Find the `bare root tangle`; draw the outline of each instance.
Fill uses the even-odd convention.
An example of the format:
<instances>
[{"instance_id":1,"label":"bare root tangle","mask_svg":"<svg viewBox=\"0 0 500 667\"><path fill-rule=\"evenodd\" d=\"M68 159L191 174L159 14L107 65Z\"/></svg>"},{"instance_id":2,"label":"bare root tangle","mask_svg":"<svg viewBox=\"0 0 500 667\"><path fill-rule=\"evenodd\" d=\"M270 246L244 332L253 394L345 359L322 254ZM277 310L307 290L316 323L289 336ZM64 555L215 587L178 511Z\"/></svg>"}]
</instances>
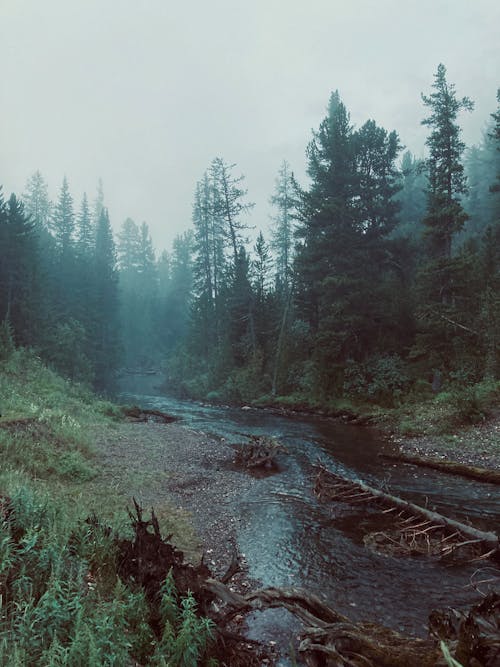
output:
<instances>
[{"instance_id":1,"label":"bare root tangle","mask_svg":"<svg viewBox=\"0 0 500 667\"><path fill-rule=\"evenodd\" d=\"M196 567L184 561L184 555L169 542L171 535L162 539L158 522L152 508L150 519L144 519L143 510L134 498L134 511L128 510L134 532L134 539L118 541L119 560L118 569L121 578L144 589L151 608L150 623L157 634L161 634L161 620L159 611L160 589L167 576L171 571L177 592L181 599L191 593L196 600L198 613L215 621L217 625L216 645L213 649L216 657L224 659L223 663L235 667L258 667L268 654L260 645L227 628L227 621L220 625L218 608L215 602L216 597L205 584L213 574L203 562ZM222 579L227 582L240 570L240 564L236 554ZM219 581L220 587L225 587L223 583Z\"/></svg>"},{"instance_id":2,"label":"bare root tangle","mask_svg":"<svg viewBox=\"0 0 500 667\"><path fill-rule=\"evenodd\" d=\"M451 608L445 610L432 612L429 619L429 628L432 634L440 639L447 641L452 649L457 660L463 665L473 667L497 667L500 663L500 594L491 591L480 603L474 606L467 612L461 612Z\"/></svg>"},{"instance_id":3,"label":"bare root tangle","mask_svg":"<svg viewBox=\"0 0 500 667\"><path fill-rule=\"evenodd\" d=\"M272 608L284 608L301 620L305 625L299 649L307 665L318 667L322 665L390 667L430 667L435 665L439 654L436 641L413 639L374 624L363 624L357 625L325 604L316 596L296 588L274 588L260 589L244 595L237 594L217 580L209 579L205 585L208 590L227 605L229 609L219 620L219 624L229 622L234 615Z\"/></svg>"},{"instance_id":4,"label":"bare root tangle","mask_svg":"<svg viewBox=\"0 0 500 667\"><path fill-rule=\"evenodd\" d=\"M121 577L144 587L152 608L151 620L154 627L160 587L170 570L180 596L192 592L198 604L199 612L213 620L217 628L216 653L223 663L235 667L258 667L265 655L261 647L234 631L233 622L236 616L270 608L284 608L301 620L305 627L301 635L299 652L308 667L436 667L444 664L437 639L422 640L403 635L373 623L354 623L327 605L319 597L297 588L265 588L242 594L234 591L226 584L240 568L236 554L221 581L213 578L209 569L203 564L197 567L184 563L183 554L161 537L158 522L152 510L150 520L143 519L143 511L134 499L134 511L129 511L134 529L134 539L118 542L120 556L119 569ZM466 658L463 664L485 667L496 667L500 641L500 597L492 593L467 615L452 611L436 612L430 620L435 636L446 641L454 655ZM430 526L426 520L415 521L401 515L400 522L413 530L428 534Z\"/></svg>"},{"instance_id":5,"label":"bare root tangle","mask_svg":"<svg viewBox=\"0 0 500 667\"><path fill-rule=\"evenodd\" d=\"M365 543L375 549L398 555L421 554L446 558L457 557L470 560L500 557L499 538L495 533L482 531L370 486L360 481L349 480L319 465L315 483L314 491L319 500L343 502L350 504L367 503L378 506L384 514L394 517L393 525L388 529L366 535L364 539Z\"/></svg>"},{"instance_id":6,"label":"bare root tangle","mask_svg":"<svg viewBox=\"0 0 500 667\"><path fill-rule=\"evenodd\" d=\"M276 456L280 454L287 454L288 450L283 445L273 438L262 436L250 435L250 443L239 447L235 459L235 463L242 465L248 468L275 468L277 465L276 460Z\"/></svg>"},{"instance_id":7,"label":"bare root tangle","mask_svg":"<svg viewBox=\"0 0 500 667\"><path fill-rule=\"evenodd\" d=\"M119 542L119 559L118 570L121 577L126 580L130 580L144 588L149 600L156 600L160 589L170 570L180 596L186 596L190 590L195 597L202 613L207 612L214 597L207 596L202 584L211 573L207 566L203 563L196 567L184 561L184 554L169 543L171 535L162 538L160 532L158 521L152 509L150 520L143 520L143 510L134 498L134 512L129 511L134 533L134 540L123 540Z\"/></svg>"}]
</instances>

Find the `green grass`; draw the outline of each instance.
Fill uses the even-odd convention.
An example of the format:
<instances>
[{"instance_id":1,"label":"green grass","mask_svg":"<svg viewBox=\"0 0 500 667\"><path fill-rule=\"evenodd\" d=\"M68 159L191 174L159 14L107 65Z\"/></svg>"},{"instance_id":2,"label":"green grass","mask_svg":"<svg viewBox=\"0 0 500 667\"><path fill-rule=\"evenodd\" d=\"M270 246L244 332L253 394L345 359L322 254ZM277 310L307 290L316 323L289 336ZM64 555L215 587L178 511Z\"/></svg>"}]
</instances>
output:
<instances>
[{"instance_id":1,"label":"green grass","mask_svg":"<svg viewBox=\"0 0 500 667\"><path fill-rule=\"evenodd\" d=\"M31 352L16 350L0 362L0 452L2 464L0 475L0 667L17 667L23 665L92 667L114 665L194 666L199 664L212 630L207 620L197 617L194 599L178 600L173 587L163 590L163 607L171 609L170 617L162 615L159 628L150 626L151 608L142 591L124 584L117 574L116 535L129 536L124 494L113 490L102 478L92 444L92 433L117 427L116 418L121 416L121 410L109 402L100 400L84 387L72 384L49 370ZM97 508L113 533L84 520Z\"/></svg>"},{"instance_id":2,"label":"green grass","mask_svg":"<svg viewBox=\"0 0 500 667\"><path fill-rule=\"evenodd\" d=\"M393 429L404 435L415 436L420 435L443 436L454 432L458 429L480 423L488 419L494 412L499 403L500 395L500 382L484 381L475 385L463 386L451 386L430 398L410 400L404 403L398 408L387 413L386 419L391 425Z\"/></svg>"}]
</instances>

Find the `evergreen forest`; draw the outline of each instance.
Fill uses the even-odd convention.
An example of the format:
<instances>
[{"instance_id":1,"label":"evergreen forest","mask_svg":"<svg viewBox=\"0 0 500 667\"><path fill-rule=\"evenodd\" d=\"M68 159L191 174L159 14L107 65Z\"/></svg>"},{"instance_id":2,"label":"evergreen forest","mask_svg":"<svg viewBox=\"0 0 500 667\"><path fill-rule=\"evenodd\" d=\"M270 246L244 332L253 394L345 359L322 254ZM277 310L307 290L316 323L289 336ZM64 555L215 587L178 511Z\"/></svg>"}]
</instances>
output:
<instances>
[{"instance_id":1,"label":"evergreen forest","mask_svg":"<svg viewBox=\"0 0 500 667\"><path fill-rule=\"evenodd\" d=\"M422 122L427 131L425 158L419 159L404 149L404 137L370 119L356 128L338 91L330 94L326 114L306 144L308 183L298 183L291 165L284 159L269 190L273 215L270 225L263 219L263 232L250 225L258 217L238 165L216 156L193 187L192 228L176 238L170 251L157 251L147 225L127 218L114 234L101 181L94 198L76 200L65 176L55 201L50 201L48 184L39 170L32 173L22 194L0 194L0 355L12 345L28 347L60 374L104 393L112 392L120 373L133 370L161 370L165 390L185 397L240 404L254 401L327 409L339 404L365 402L389 407L428 396L444 387L472 387L496 382L500 374L500 91L479 145L466 147L461 136L461 118L473 110L473 100L459 96L440 64L426 93L421 94Z\"/></svg>"}]
</instances>

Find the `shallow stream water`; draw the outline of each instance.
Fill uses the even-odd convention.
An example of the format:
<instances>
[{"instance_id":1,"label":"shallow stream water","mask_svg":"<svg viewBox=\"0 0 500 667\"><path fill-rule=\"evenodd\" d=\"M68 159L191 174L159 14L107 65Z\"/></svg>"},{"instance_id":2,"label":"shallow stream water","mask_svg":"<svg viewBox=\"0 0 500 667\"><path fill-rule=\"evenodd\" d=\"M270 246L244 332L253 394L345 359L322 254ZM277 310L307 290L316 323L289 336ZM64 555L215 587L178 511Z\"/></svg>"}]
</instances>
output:
<instances>
[{"instance_id":1,"label":"shallow stream water","mask_svg":"<svg viewBox=\"0 0 500 667\"><path fill-rule=\"evenodd\" d=\"M394 444L370 430L315 417L282 416L261 410L213 406L161 396L154 389L154 378L142 378L142 385L121 394L122 401L160 410L176 416L191 428L223 437L230 442L245 442L247 434L274 436L287 447L289 454L281 457L279 473L258 478L258 494L254 484L248 492L243 488L234 513L245 519L239 522L238 545L248 562L250 576L261 581L264 586L299 586L317 594L338 611L355 620L373 620L411 634L425 637L428 614L432 609L464 605L477 601L478 594L471 585L478 568L492 566L475 564L450 566L424 557L394 557L375 553L363 546L363 534L377 529L377 516L360 507L319 503L313 495L314 465L320 460L330 469L377 486L384 484L394 494L484 529L496 530L500 524L500 495L498 486L480 483L422 468L384 462L378 453L394 451ZM271 611L255 615L251 624L253 636L263 639L281 639L285 644L296 627L286 612Z\"/></svg>"}]
</instances>

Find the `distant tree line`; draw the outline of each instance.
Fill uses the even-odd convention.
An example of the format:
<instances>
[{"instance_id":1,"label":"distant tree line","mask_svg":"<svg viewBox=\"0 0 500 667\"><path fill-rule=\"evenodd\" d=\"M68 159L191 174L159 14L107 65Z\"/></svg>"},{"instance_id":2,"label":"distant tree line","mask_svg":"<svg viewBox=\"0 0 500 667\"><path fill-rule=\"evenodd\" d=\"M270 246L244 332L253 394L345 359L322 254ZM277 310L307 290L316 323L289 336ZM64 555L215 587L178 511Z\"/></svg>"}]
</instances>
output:
<instances>
[{"instance_id":1,"label":"distant tree line","mask_svg":"<svg viewBox=\"0 0 500 667\"><path fill-rule=\"evenodd\" d=\"M221 158L215 159L196 186L193 210L193 285L187 335L167 364L170 386L189 395L239 401L279 395L323 404L332 399L357 396L391 403L410 391L429 391L444 381L469 384L498 377L500 328L500 105L481 144L466 152L459 125L459 115L474 108L469 98L458 98L454 86L447 81L445 66L438 66L430 94L421 96L427 113L421 123L429 129L426 160L419 160L403 150L398 135L378 126L372 119L356 129L338 92L331 94L326 115L307 147L308 188L298 185L287 161L282 164L271 201L275 212L269 240L260 233L250 253L248 249L245 214L250 207L241 177Z\"/></svg>"},{"instance_id":2,"label":"distant tree line","mask_svg":"<svg viewBox=\"0 0 500 667\"><path fill-rule=\"evenodd\" d=\"M191 290L190 258L187 251L188 241L179 237L170 256L165 253L156 259L147 225L138 226L130 219L125 220L117 239L113 237L108 211L105 206L101 181L92 207L84 193L78 212L65 177L56 202L50 202L47 183L37 170L28 181L25 193L19 198L13 194L6 202L0 189L0 244L1 252L0 275L0 354L13 344L34 348L41 357L66 377L91 385L100 392L113 390L118 370L127 366L146 368L159 363L183 334L188 311L189 295L183 291L182 282ZM174 290L171 279L178 281Z\"/></svg>"},{"instance_id":3,"label":"distant tree line","mask_svg":"<svg viewBox=\"0 0 500 667\"><path fill-rule=\"evenodd\" d=\"M500 101L481 144L467 150L461 139L459 115L474 107L468 98L459 99L440 64L429 95L421 95L427 113L422 122L429 129L426 159L419 160L403 149L399 137L369 120L356 129L338 92L331 94L326 115L307 147L308 187L299 186L287 161L282 163L270 201L274 212L268 239L260 231L250 248L248 214L253 207L236 166L216 157L195 186L191 231L177 237L170 252L156 254L147 224L126 219L114 240L101 186L91 207L85 194L77 213L65 178L56 203L50 202L46 182L38 171L31 177L21 198L0 199L0 318L3 322L2 341L11 336L17 344L32 346L64 375L90 383L101 391L110 387L119 367L165 366L168 387L187 396L239 401L280 395L320 402L347 396L389 402L404 394L446 381L470 383L499 376L500 306Z\"/></svg>"}]
</instances>

